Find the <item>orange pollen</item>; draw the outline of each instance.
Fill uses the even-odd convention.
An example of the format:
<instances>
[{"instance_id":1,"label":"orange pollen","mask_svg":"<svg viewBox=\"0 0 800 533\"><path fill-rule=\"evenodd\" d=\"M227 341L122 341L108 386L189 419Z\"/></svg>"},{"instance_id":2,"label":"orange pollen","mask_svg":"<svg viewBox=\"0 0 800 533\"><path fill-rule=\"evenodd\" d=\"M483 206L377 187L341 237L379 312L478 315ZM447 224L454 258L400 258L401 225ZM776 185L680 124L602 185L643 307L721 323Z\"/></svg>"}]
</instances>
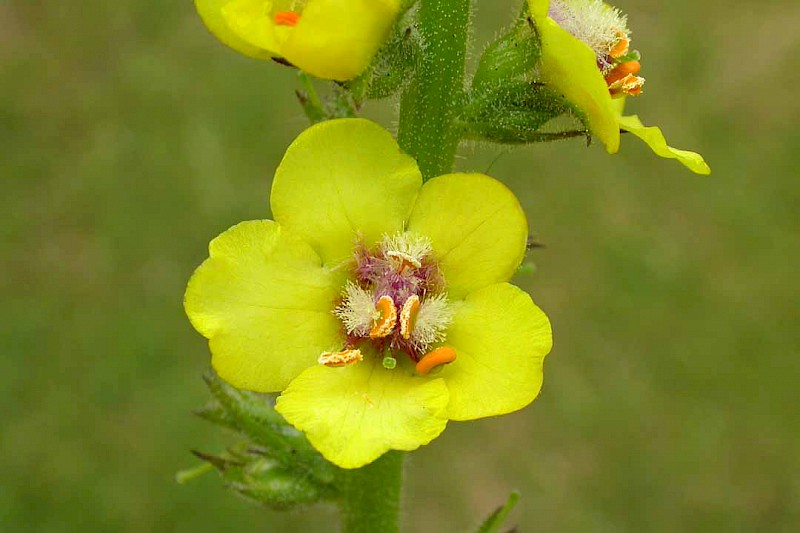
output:
<instances>
[{"instance_id":1,"label":"orange pollen","mask_svg":"<svg viewBox=\"0 0 800 533\"><path fill-rule=\"evenodd\" d=\"M616 34L619 39L614 47L609 54L612 58L619 58L623 56L628 53L629 49L630 41L627 36L623 32L619 31Z\"/></svg>"},{"instance_id":2,"label":"orange pollen","mask_svg":"<svg viewBox=\"0 0 800 533\"><path fill-rule=\"evenodd\" d=\"M373 326L369 333L370 338L382 338L388 336L395 328L397 321L397 311L396 306L393 300L390 296L384 295L377 301L376 308L380 315L375 321Z\"/></svg>"},{"instance_id":3,"label":"orange pollen","mask_svg":"<svg viewBox=\"0 0 800 533\"><path fill-rule=\"evenodd\" d=\"M408 254L402 252L396 251L387 251L386 255L400 262L399 274L411 267L418 268L422 267L421 266L421 262L412 256Z\"/></svg>"},{"instance_id":4,"label":"orange pollen","mask_svg":"<svg viewBox=\"0 0 800 533\"><path fill-rule=\"evenodd\" d=\"M359 349L347 349L339 352L325 352L320 355L318 359L319 364L330 367L344 367L359 362L363 360L363 355Z\"/></svg>"},{"instance_id":5,"label":"orange pollen","mask_svg":"<svg viewBox=\"0 0 800 533\"><path fill-rule=\"evenodd\" d=\"M641 77L629 74L623 78L614 82L613 84L609 85L609 89L612 96L623 94L634 96L641 94L645 79Z\"/></svg>"},{"instance_id":6,"label":"orange pollen","mask_svg":"<svg viewBox=\"0 0 800 533\"><path fill-rule=\"evenodd\" d=\"M609 86L620 80L627 77L627 76L637 74L641 68L640 62L635 60L623 63L614 68L604 79Z\"/></svg>"},{"instance_id":7,"label":"orange pollen","mask_svg":"<svg viewBox=\"0 0 800 533\"><path fill-rule=\"evenodd\" d=\"M400 315L400 331L403 338L407 340L410 338L415 326L418 313L420 306L420 298L416 295L411 295L405 302L402 307Z\"/></svg>"},{"instance_id":8,"label":"orange pollen","mask_svg":"<svg viewBox=\"0 0 800 533\"><path fill-rule=\"evenodd\" d=\"M275 24L279 26L285 26L294 27L298 23L300 19L300 15L293 11L281 11L275 13L274 18Z\"/></svg>"},{"instance_id":9,"label":"orange pollen","mask_svg":"<svg viewBox=\"0 0 800 533\"><path fill-rule=\"evenodd\" d=\"M442 346L428 353L419 360L416 365L416 370L419 375L427 375L435 368L452 362L456 360L456 354L454 350L447 346Z\"/></svg>"}]
</instances>

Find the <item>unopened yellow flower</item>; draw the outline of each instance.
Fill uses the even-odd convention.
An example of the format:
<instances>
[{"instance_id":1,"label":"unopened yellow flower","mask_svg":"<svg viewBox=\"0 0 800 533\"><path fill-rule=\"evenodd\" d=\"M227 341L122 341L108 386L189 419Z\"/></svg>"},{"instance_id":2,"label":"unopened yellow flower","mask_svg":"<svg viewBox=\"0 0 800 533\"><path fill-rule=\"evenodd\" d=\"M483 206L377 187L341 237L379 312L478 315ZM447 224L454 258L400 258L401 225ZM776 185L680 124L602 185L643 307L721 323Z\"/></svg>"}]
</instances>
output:
<instances>
[{"instance_id":1,"label":"unopened yellow flower","mask_svg":"<svg viewBox=\"0 0 800 533\"><path fill-rule=\"evenodd\" d=\"M619 151L621 128L644 140L658 156L676 159L695 173L708 175L711 170L699 154L669 147L660 129L654 127L646 128L636 116L621 116L622 106L614 101L627 95L639 95L645 80L638 76L640 65L638 60L630 57L629 45L630 41L625 17L615 9L599 0L527 0L541 43L540 73L543 81L562 94L570 102L584 113L591 133L603 143L610 154Z\"/></svg>"},{"instance_id":2,"label":"unopened yellow flower","mask_svg":"<svg viewBox=\"0 0 800 533\"><path fill-rule=\"evenodd\" d=\"M310 442L328 459L343 468L362 467L390 449L412 450L431 441L443 431L448 420L467 420L513 412L532 402L541 388L543 360L552 344L549 320L525 292L507 282L525 256L527 220L515 196L502 183L482 174L447 174L424 183L414 159L402 153L392 136L376 124L362 119L342 119L313 125L291 144L276 172L271 193L273 220L248 221L236 225L210 242L210 257L196 271L186 290L185 309L194 327L209 340L213 366L222 378L240 388L264 392L283 391L275 406L288 422L305 432Z\"/></svg>"},{"instance_id":3,"label":"unopened yellow flower","mask_svg":"<svg viewBox=\"0 0 800 533\"><path fill-rule=\"evenodd\" d=\"M209 30L223 43L242 54L258 59L280 58L319 78L343 81L357 77L367 66L386 39L400 9L400 0L194 0L197 10Z\"/></svg>"}]
</instances>

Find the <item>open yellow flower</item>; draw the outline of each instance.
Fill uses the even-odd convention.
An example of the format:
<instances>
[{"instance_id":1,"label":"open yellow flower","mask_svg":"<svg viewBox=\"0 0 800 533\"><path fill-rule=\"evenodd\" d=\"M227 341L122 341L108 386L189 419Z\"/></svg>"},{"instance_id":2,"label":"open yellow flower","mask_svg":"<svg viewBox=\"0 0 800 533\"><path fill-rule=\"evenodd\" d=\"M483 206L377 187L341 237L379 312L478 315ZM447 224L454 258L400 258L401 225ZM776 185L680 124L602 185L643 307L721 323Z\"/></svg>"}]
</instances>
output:
<instances>
[{"instance_id":1,"label":"open yellow flower","mask_svg":"<svg viewBox=\"0 0 800 533\"><path fill-rule=\"evenodd\" d=\"M280 58L319 78L343 81L357 77L368 65L379 48L385 41L400 9L400 0L194 0L197 10L209 30L223 43L244 55L258 59Z\"/></svg>"},{"instance_id":2,"label":"open yellow flower","mask_svg":"<svg viewBox=\"0 0 800 533\"><path fill-rule=\"evenodd\" d=\"M669 147L660 129L655 127L645 127L636 116L622 116L622 104L614 100L629 95L638 95L645 80L635 75L639 72L639 61L628 57L629 36L624 16L600 0L552 0L527 0L541 43L540 73L543 81L559 92L585 114L590 132L603 143L609 153L616 153L619 149L621 129L641 139L659 156L676 159L697 174L709 174L711 170L699 154Z\"/></svg>"},{"instance_id":3,"label":"open yellow flower","mask_svg":"<svg viewBox=\"0 0 800 533\"><path fill-rule=\"evenodd\" d=\"M516 198L502 183L482 174L447 174L424 183L414 159L402 153L392 136L376 124L362 119L342 119L313 125L291 144L276 172L271 193L273 220L248 221L236 225L210 242L210 256L191 277L185 296L185 310L195 328L209 340L213 367L223 379L240 388L263 392L282 392L275 408L328 459L343 468L361 467L391 449L412 450L431 441L443 431L448 420L467 420L513 412L532 402L541 388L543 359L553 344L549 320L525 292L507 282L524 258L528 223Z\"/></svg>"}]
</instances>

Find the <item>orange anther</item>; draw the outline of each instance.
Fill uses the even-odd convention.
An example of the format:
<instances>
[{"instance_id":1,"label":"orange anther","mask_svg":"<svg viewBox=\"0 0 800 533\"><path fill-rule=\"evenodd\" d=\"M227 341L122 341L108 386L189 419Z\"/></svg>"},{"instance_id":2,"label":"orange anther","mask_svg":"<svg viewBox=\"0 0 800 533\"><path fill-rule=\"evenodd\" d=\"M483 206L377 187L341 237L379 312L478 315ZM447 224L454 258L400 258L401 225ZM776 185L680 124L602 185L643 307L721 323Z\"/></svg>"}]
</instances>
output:
<instances>
[{"instance_id":1,"label":"orange anther","mask_svg":"<svg viewBox=\"0 0 800 533\"><path fill-rule=\"evenodd\" d=\"M412 295L403 304L400 315L400 330L401 334L404 339L409 339L414 329L418 312L420 307L420 298L416 295Z\"/></svg>"},{"instance_id":2,"label":"orange anther","mask_svg":"<svg viewBox=\"0 0 800 533\"><path fill-rule=\"evenodd\" d=\"M341 367L350 365L359 362L363 360L363 355L359 349L348 349L338 352L323 352L318 359L318 363L330 367Z\"/></svg>"},{"instance_id":3,"label":"orange anther","mask_svg":"<svg viewBox=\"0 0 800 533\"><path fill-rule=\"evenodd\" d=\"M619 39L613 49L608 54L613 58L619 58L623 56L628 53L629 49L630 41L626 35L623 32L619 31L616 34Z\"/></svg>"},{"instance_id":4,"label":"orange anther","mask_svg":"<svg viewBox=\"0 0 800 533\"><path fill-rule=\"evenodd\" d=\"M300 15L293 11L281 11L275 13L274 18L275 24L279 26L287 26L292 27L296 25L300 19Z\"/></svg>"},{"instance_id":5,"label":"orange anther","mask_svg":"<svg viewBox=\"0 0 800 533\"><path fill-rule=\"evenodd\" d=\"M605 78L606 82L609 86L622 79L639 72L641 68L641 65L639 61L633 60L620 64L609 73Z\"/></svg>"},{"instance_id":6,"label":"orange anther","mask_svg":"<svg viewBox=\"0 0 800 533\"><path fill-rule=\"evenodd\" d=\"M645 79L641 77L629 74L623 78L614 82L613 84L609 85L609 89L612 96L623 94L634 96L641 94Z\"/></svg>"},{"instance_id":7,"label":"orange anther","mask_svg":"<svg viewBox=\"0 0 800 533\"><path fill-rule=\"evenodd\" d=\"M370 338L380 338L388 336L395 328L397 321L397 311L396 306L392 298L388 295L384 295L377 301L376 308L380 315L375 321L373 326L369 334Z\"/></svg>"},{"instance_id":8,"label":"orange anther","mask_svg":"<svg viewBox=\"0 0 800 533\"><path fill-rule=\"evenodd\" d=\"M623 84L623 91L627 94L631 96L636 96L642 93L643 86L644 82L644 78L636 76L630 76L628 80L627 76Z\"/></svg>"},{"instance_id":9,"label":"orange anther","mask_svg":"<svg viewBox=\"0 0 800 533\"><path fill-rule=\"evenodd\" d=\"M433 368L450 363L456 360L456 354L454 350L447 346L442 346L428 353L419 360L416 365L416 371L421 375L427 375Z\"/></svg>"},{"instance_id":10,"label":"orange anther","mask_svg":"<svg viewBox=\"0 0 800 533\"><path fill-rule=\"evenodd\" d=\"M408 268L412 267L417 268L421 268L421 262L416 258L410 255L403 252L397 251L387 251L386 255L399 262L400 266L399 271L401 273Z\"/></svg>"}]
</instances>

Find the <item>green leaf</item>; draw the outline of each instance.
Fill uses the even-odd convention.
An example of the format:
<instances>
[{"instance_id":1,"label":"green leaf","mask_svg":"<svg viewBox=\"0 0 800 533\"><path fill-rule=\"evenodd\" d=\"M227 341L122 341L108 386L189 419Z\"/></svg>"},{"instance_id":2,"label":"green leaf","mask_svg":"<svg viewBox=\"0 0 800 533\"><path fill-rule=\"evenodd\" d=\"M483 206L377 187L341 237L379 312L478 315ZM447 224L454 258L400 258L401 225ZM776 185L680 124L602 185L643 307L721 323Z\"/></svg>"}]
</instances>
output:
<instances>
[{"instance_id":1,"label":"green leaf","mask_svg":"<svg viewBox=\"0 0 800 533\"><path fill-rule=\"evenodd\" d=\"M476 533L497 533L503 525L508 515L520 498L520 494L516 491L512 491L505 505L499 507L490 515L485 520L478 529Z\"/></svg>"},{"instance_id":2,"label":"green leaf","mask_svg":"<svg viewBox=\"0 0 800 533\"><path fill-rule=\"evenodd\" d=\"M526 82L513 82L496 87L492 91L470 94L471 100L464 109L459 121L463 139L482 140L506 144L523 144L584 135L587 133L583 129L551 132L542 132L542 127L551 120L562 115L574 116L572 109L561 96L541 84Z\"/></svg>"}]
</instances>

